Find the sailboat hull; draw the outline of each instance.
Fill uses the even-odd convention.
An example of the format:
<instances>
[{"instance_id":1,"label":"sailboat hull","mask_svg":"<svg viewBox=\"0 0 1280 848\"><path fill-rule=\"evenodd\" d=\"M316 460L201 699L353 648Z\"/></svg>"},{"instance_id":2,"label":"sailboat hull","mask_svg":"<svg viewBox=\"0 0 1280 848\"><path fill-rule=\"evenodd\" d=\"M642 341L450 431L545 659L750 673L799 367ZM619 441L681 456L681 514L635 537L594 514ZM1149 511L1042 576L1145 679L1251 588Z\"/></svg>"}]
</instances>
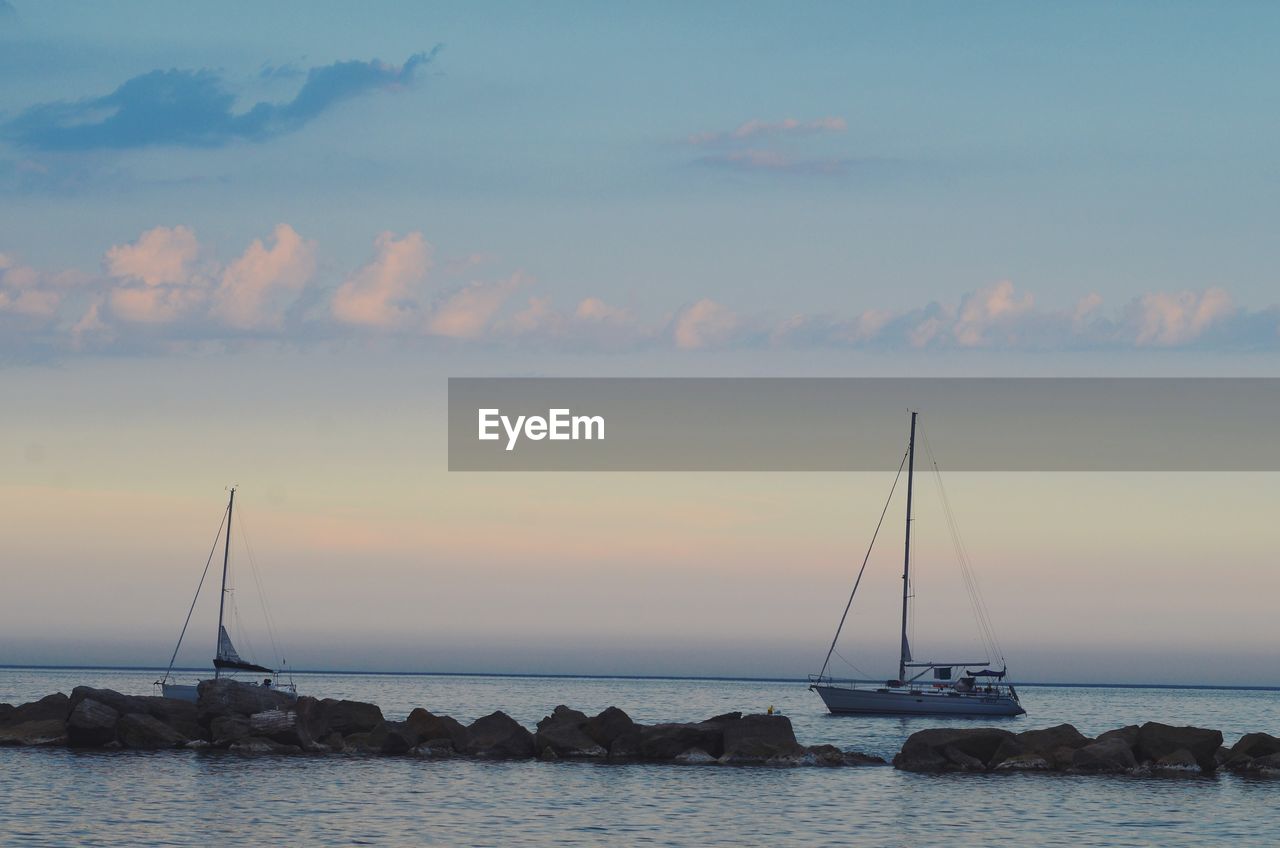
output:
<instances>
[{"instance_id":1,"label":"sailboat hull","mask_svg":"<svg viewBox=\"0 0 1280 848\"><path fill-rule=\"evenodd\" d=\"M196 684L184 684L164 683L161 687L163 697L195 703L198 698L198 688Z\"/></svg>"},{"instance_id":2,"label":"sailboat hull","mask_svg":"<svg viewBox=\"0 0 1280 848\"><path fill-rule=\"evenodd\" d=\"M938 691L895 689L859 689L845 686L813 685L812 689L818 693L832 714L893 715L1007 716L1023 715L1025 711L1013 697L1003 693L985 694L981 693L963 694L952 690Z\"/></svg>"}]
</instances>

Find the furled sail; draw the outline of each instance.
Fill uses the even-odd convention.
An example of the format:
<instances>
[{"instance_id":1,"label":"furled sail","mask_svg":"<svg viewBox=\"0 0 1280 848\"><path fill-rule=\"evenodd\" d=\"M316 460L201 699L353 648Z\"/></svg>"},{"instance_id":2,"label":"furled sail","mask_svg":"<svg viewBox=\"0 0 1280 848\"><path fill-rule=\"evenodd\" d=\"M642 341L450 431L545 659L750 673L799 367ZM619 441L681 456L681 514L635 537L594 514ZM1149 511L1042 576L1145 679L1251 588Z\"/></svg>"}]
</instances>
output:
<instances>
[{"instance_id":1,"label":"furled sail","mask_svg":"<svg viewBox=\"0 0 1280 848\"><path fill-rule=\"evenodd\" d=\"M214 667L220 669L229 669L259 672L270 674L274 673L272 669L244 661L235 650L225 626L219 626L219 633L217 655L214 660Z\"/></svg>"},{"instance_id":2,"label":"furled sail","mask_svg":"<svg viewBox=\"0 0 1280 848\"><path fill-rule=\"evenodd\" d=\"M913 658L911 652L908 640L905 633L902 638L901 657L902 662L907 663L913 662Z\"/></svg>"}]
</instances>

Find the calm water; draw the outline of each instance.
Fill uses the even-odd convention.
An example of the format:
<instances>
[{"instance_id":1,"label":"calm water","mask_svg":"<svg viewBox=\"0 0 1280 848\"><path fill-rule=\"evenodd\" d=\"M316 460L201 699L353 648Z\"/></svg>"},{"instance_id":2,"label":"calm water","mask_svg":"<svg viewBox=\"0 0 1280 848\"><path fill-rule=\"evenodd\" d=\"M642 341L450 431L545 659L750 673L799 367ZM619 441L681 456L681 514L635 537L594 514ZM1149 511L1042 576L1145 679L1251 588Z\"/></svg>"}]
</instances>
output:
<instances>
[{"instance_id":1,"label":"calm water","mask_svg":"<svg viewBox=\"0 0 1280 848\"><path fill-rule=\"evenodd\" d=\"M75 752L51 749L0 749L0 845L131 844L202 845L226 841L329 845L630 845L992 844L1100 846L1280 845L1280 782L1232 777L1155 779L1047 775L925 776L878 768L828 770L560 763L501 763L334 756L281 758L182 752ZM939 719L830 718L803 685L753 682L335 675L298 675L300 692L373 701L396 719L418 705L468 721L499 707L530 727L561 702L591 713L615 703L640 721L695 720L731 710L760 711L772 704L790 716L802 743L824 742L890 757L910 731L940 724ZM1069 721L1088 734L1147 719L1220 728L1229 743L1251 729L1280 734L1280 693L1207 690L1028 688L1020 691L1031 716L1005 722L1014 731ZM154 672L0 670L0 701L18 703L84 683L148 695Z\"/></svg>"}]
</instances>

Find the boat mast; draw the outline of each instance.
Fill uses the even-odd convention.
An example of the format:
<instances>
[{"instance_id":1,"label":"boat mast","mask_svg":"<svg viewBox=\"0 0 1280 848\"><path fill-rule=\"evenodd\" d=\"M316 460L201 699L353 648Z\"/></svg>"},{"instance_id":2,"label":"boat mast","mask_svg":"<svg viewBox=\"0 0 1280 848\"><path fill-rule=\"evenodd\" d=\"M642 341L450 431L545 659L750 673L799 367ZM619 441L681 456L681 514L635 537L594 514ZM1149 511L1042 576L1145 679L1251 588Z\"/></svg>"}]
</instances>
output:
<instances>
[{"instance_id":1,"label":"boat mast","mask_svg":"<svg viewBox=\"0 0 1280 848\"><path fill-rule=\"evenodd\" d=\"M215 652L215 657L220 657L221 649L225 603L231 535L232 515L234 501L235 487L233 486L230 491L230 496L227 511L227 520L220 599L217 638L217 646ZM220 668L215 667L215 680L220 676Z\"/></svg>"},{"instance_id":2,"label":"boat mast","mask_svg":"<svg viewBox=\"0 0 1280 848\"><path fill-rule=\"evenodd\" d=\"M917 412L912 411L908 455L908 471L906 505L906 522L904 552L903 588L902 609L902 627L900 653L899 681L906 682L906 664L910 659L907 637L908 625L909 576L912 509L912 492L914 460L914 443Z\"/></svg>"}]
</instances>

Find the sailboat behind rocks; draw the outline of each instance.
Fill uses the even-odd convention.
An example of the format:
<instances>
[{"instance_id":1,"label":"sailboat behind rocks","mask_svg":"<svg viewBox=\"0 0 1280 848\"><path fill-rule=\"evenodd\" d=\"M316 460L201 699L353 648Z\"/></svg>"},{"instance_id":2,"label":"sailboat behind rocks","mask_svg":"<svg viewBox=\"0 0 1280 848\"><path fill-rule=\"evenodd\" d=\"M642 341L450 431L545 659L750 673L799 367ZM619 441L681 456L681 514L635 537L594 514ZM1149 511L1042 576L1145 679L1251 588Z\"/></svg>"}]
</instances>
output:
<instances>
[{"instance_id":1,"label":"sailboat behind rocks","mask_svg":"<svg viewBox=\"0 0 1280 848\"><path fill-rule=\"evenodd\" d=\"M213 680L239 671L266 674L259 685L272 688L289 696L296 697L296 687L292 681L281 682L281 671L247 661L238 654L225 625L228 590L228 577L236 487L232 487L224 513L225 535L223 542L223 560L215 657L213 661L214 671ZM213 554L213 550L206 565L164 677L156 683L164 697L195 702L198 694L198 683L180 683L173 679L173 666L206 578Z\"/></svg>"},{"instance_id":2,"label":"sailboat behind rocks","mask_svg":"<svg viewBox=\"0 0 1280 848\"><path fill-rule=\"evenodd\" d=\"M857 681L837 680L827 675L827 670L861 578L860 572L820 674L810 677L810 688L820 696L832 714L993 716L1016 716L1026 713L1013 686L1004 682L1008 667L990 668L992 658L970 661L915 661L908 641L911 586L910 576L913 482L915 461L917 412L912 411L907 455L903 458L907 468L906 512L900 652L897 678L878 686L860 685ZM976 586L970 575L970 589L980 623L989 629Z\"/></svg>"}]
</instances>

